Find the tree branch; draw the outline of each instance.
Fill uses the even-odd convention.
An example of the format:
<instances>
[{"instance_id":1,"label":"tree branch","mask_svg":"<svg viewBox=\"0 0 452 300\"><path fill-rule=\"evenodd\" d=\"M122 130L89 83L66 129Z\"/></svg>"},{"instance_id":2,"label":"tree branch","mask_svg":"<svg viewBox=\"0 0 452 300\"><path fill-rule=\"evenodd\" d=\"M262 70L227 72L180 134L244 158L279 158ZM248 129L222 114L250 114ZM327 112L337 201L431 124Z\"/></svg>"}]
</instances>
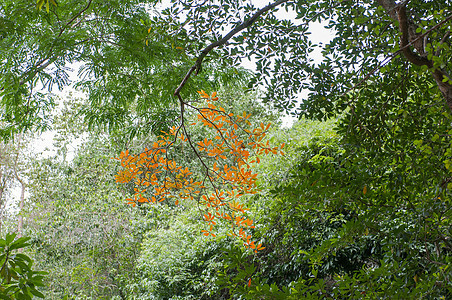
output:
<instances>
[{"instance_id":1,"label":"tree branch","mask_svg":"<svg viewBox=\"0 0 452 300\"><path fill-rule=\"evenodd\" d=\"M399 25L399 29L401 33L400 43L400 47L404 55L408 61L416 65L421 66L425 65L432 69L433 65L433 62L412 52L411 48L407 45L409 44L408 19L406 11L406 5L404 4L397 8L398 17Z\"/></svg>"},{"instance_id":2,"label":"tree branch","mask_svg":"<svg viewBox=\"0 0 452 300\"><path fill-rule=\"evenodd\" d=\"M19 81L19 85L23 85L24 84L28 81L32 79L35 75L46 68L58 58L58 56L56 57L52 55L53 49L54 49L54 45L52 45L49 50L47 56L39 61L34 66L30 68L30 71L22 75ZM93 0L89 0L88 4L79 12L72 18L66 24L60 31L57 37L61 37L61 36L68 27L80 16L89 8ZM26 74L29 73L28 75Z\"/></svg>"},{"instance_id":3,"label":"tree branch","mask_svg":"<svg viewBox=\"0 0 452 300\"><path fill-rule=\"evenodd\" d=\"M221 39L214 42L209 45L203 50L201 52L195 63L189 70L178 87L175 89L174 96L179 96L180 92L194 71L196 70L195 76L197 75L201 69L202 62L209 52L215 48L223 45L230 39L239 32L246 28L250 26L264 13L272 9L281 4L290 1L288 0L279 0L274 3L268 5L259 10L252 16L248 19L233 29ZM182 101L180 105L183 105Z\"/></svg>"},{"instance_id":4,"label":"tree branch","mask_svg":"<svg viewBox=\"0 0 452 300\"><path fill-rule=\"evenodd\" d=\"M449 37L451 32L449 31L447 31L445 35L443 37L439 43L437 47L437 51L435 52L435 56L439 56L441 52L441 47L446 41Z\"/></svg>"},{"instance_id":5,"label":"tree branch","mask_svg":"<svg viewBox=\"0 0 452 300\"><path fill-rule=\"evenodd\" d=\"M450 80L451 76L442 68L435 68L433 61L414 53L410 47L413 46L421 55L424 51L425 41L426 36L431 32L439 28L452 19L452 15L447 16L440 22L422 34L416 34L416 24L410 23L407 15L406 6L409 0L406 0L398 4L393 0L374 0L384 8L392 20L399 23L399 30L402 34L400 40L400 50L393 54L391 60L400 51L401 51L410 63L420 66L427 66L432 71L432 75L450 110L452 111L452 86L448 81L444 82L444 78ZM448 34L447 32L439 44L443 43L448 38ZM382 66L380 65L371 72L372 74ZM436 53L439 54L437 49Z\"/></svg>"},{"instance_id":6,"label":"tree branch","mask_svg":"<svg viewBox=\"0 0 452 300\"><path fill-rule=\"evenodd\" d=\"M58 36L59 38L68 26L69 26L80 16L89 8L92 2L92 0L89 0L89 1L85 8L84 8L78 13L70 20L67 22L65 26L61 29L59 34Z\"/></svg>"}]
</instances>

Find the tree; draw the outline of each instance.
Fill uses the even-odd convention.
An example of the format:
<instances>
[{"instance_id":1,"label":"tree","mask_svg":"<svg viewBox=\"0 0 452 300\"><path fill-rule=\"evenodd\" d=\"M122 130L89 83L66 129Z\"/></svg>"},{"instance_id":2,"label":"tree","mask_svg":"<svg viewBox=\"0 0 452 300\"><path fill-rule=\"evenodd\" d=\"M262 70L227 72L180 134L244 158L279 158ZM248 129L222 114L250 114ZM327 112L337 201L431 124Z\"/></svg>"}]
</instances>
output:
<instances>
[{"instance_id":1,"label":"tree","mask_svg":"<svg viewBox=\"0 0 452 300\"><path fill-rule=\"evenodd\" d=\"M251 83L263 82L268 91L267 100L271 99L282 109L290 110L295 107L293 100L302 89L311 91L306 100L301 103L297 113L322 119L348 108L352 110L359 104L351 92L358 89L371 92L370 81L389 95L403 87L389 85L386 79L409 73L405 87L419 76L424 76L425 82L439 89L431 89L443 98L445 104L450 105L450 48L448 44L448 28L452 18L447 7L448 2L414 0L397 3L393 0L370 0L358 3L347 1L309 1L301 3L287 0L280 0L260 9L231 0L199 6L191 2L175 1L173 6L153 15L148 12L156 2L78 2L64 1L55 5L48 1L37 1L39 9L46 3L46 10L37 10L28 2L22 1L11 3L5 0L2 4L2 21L5 25L2 34L3 55L2 98L5 120L3 130L5 134L15 128L46 127L42 120L54 100L32 90L39 89L37 82L50 89L56 83L60 88L68 83L67 62L78 62L84 64L80 71L83 76L77 85L86 89L91 100L91 106L82 111L90 123L114 128L128 120L143 125L152 121L171 102L169 94L179 96L180 105L196 90L194 79L204 82L203 88L207 89L207 69L216 70L222 65L222 71L216 74L231 74L225 66L238 63L242 57L256 57L258 75ZM317 46L309 42L308 26L310 22L323 20L337 35L323 50L325 60L320 64L315 64L308 54ZM301 23L297 26L290 21L277 19L273 12L280 8L293 10ZM42 37L28 33L38 22ZM136 117L128 114L131 105L138 108ZM228 26L233 28L227 35L220 36ZM205 78L193 77L194 72ZM197 62L190 67L192 58ZM380 107L386 102L382 98Z\"/></svg>"},{"instance_id":2,"label":"tree","mask_svg":"<svg viewBox=\"0 0 452 300\"><path fill-rule=\"evenodd\" d=\"M223 56L230 62L238 62L244 57L255 57L258 74L253 83L264 81L269 101L278 101L280 109L290 109L294 107L293 99L302 89L311 91L308 98L300 104L299 113L318 118L325 118L346 108L352 109L356 104L351 91L369 89L368 82L380 84L379 90L391 94L392 89L384 82L384 78L412 72L417 75L409 76L409 81L424 73L426 80L437 87L431 93L440 93L445 104L452 108L451 96L450 59L451 52L447 42L449 35L448 29L452 20L448 6L449 1L406 1L398 3L393 0L370 0L358 3L347 1L310 1L300 2L280 0L258 10L250 4L242 5L235 1L222 1L218 4L208 4L197 6L190 2L176 1L171 10L165 12L177 18L180 10L185 10L185 20L191 30L188 34L198 36L200 40L212 40L211 44L201 51L195 64L187 73L187 78L195 70L199 70L204 59L211 50L217 47L222 47ZM323 48L324 61L317 65L308 54L316 47L309 40L308 24L316 21L328 22L327 27L335 31L336 37ZM296 17L299 21L297 26L289 20L281 20L275 17L274 11L279 8L295 11ZM222 38L215 38L229 25L234 28Z\"/></svg>"},{"instance_id":3,"label":"tree","mask_svg":"<svg viewBox=\"0 0 452 300\"><path fill-rule=\"evenodd\" d=\"M232 113L227 113L224 108L214 103L219 100L215 91L210 96L204 91L198 91L204 102L194 104L186 102L182 103L197 116L197 121L210 130L211 134L197 142L193 140L183 114L185 109L181 110L181 124L177 127L173 127L168 133L164 133L148 148L136 155L131 155L128 150L122 152L118 159L123 167L115 178L118 183L134 183L134 197L128 199L130 204L156 203L175 198L175 206L181 201L188 200L194 205L202 206L203 217L209 226L209 230L201 230L205 236L214 235L213 229L219 220L227 221L232 228L230 235L241 237L245 247L253 249L256 253L264 248L261 243L257 244L252 240L248 230L254 228L253 220L246 217L246 209L239 201L239 197L257 193L256 185L257 175L253 170L253 166L260 163L261 157L270 153L281 154L284 144L275 147L269 145L269 141L263 140L271 124L265 124L261 122L259 128L247 129L251 124L248 120L251 115L245 112L236 116ZM200 173L193 176L193 172L185 166L171 157L168 153L176 144L178 140L187 143L190 150L194 152L202 167ZM194 122L191 126L198 124Z\"/></svg>"},{"instance_id":4,"label":"tree","mask_svg":"<svg viewBox=\"0 0 452 300\"><path fill-rule=\"evenodd\" d=\"M139 211L124 203L124 198L128 193L114 183L114 175L117 170L117 164L111 159L117 152L114 145L100 133L92 133L78 148L72 161L61 161L60 157L35 158L30 161L29 183L29 194L25 211L24 233L29 237L33 252L30 256L34 259L36 266L47 271L48 275L44 281L45 287L42 291L46 299L60 299L66 297L83 297L91 299L123 299L127 293L126 287L135 279L135 265L140 249L140 244L143 236L159 217L151 212ZM66 111L62 119L66 122L70 113Z\"/></svg>"},{"instance_id":5,"label":"tree","mask_svg":"<svg viewBox=\"0 0 452 300\"><path fill-rule=\"evenodd\" d=\"M125 151L121 158L129 173L118 176L119 181L138 180L140 185L145 174L156 175L155 168L144 165L158 155L170 176L146 182L158 184L160 191L136 191L137 201L150 199L170 185L179 188L178 183L192 170L180 167L162 151L171 145L189 138L187 120L196 110L207 115L199 119L212 125L224 122L228 112L212 107L204 111L197 106L193 94L201 87L209 92L209 102L217 97L211 94L218 79L224 84L231 78L250 78L242 73L234 76L234 67L223 70L223 66L236 66L244 56L256 58L257 73L250 82L249 88L264 87L268 99L283 110L319 120L338 118L334 139L314 141L297 148L299 156L291 171L277 170L291 180L275 187L274 211L281 211L280 215L270 214L267 222L276 225L267 231L253 228L254 236L268 238L269 246L256 254L255 266L248 268L250 275L241 272L248 260L225 270L225 274L238 274L229 287L230 295L236 290L238 297L302 297L321 298L327 296L335 298L379 297L388 293L395 298L450 297L450 204L452 183L451 122L451 52L449 38L452 21L450 0L434 1L415 0L399 2L392 0L341 1L321 0L296 1L280 0L261 8L235 0L214 2L174 1L170 7L151 17L146 2L60 2L55 6L52 2L39 0L40 11L21 2L2 1L1 17L6 29L2 30L2 60L7 63L1 69L2 107L6 122L2 128L5 136L18 128L42 127L37 114L46 105L38 93L30 93L39 78L45 86L64 78L62 66L71 61L86 62L88 75L78 83L89 93L90 105L79 110L89 123L118 129L120 123L132 127L168 119L166 133L142 156L131 156ZM309 55L317 46L309 42L309 23L322 20L337 36L321 49L325 59L320 63L314 62ZM295 264L303 271L300 277L281 280L264 270L272 269L274 260L264 261L280 253L294 253ZM215 142L207 138L190 142L194 154L205 153L220 158ZM275 230L281 230L287 241L306 240L313 234L322 237L318 243L282 245L272 238ZM353 256L352 267L345 267L332 255L349 253L349 247L365 252L363 259ZM297 23L279 19L274 15L278 8L295 12ZM26 34L37 23L49 39L34 39ZM298 236L278 225L284 218L303 235ZM301 90L309 90L308 95L296 106L294 99ZM313 216L322 232L309 231ZM376 253L367 254L367 241L373 243ZM52 77L48 71L52 64L59 73ZM219 197L206 195L205 202L215 202ZM205 219L213 226L214 218L206 212ZM30 49L39 55L21 55Z\"/></svg>"},{"instance_id":6,"label":"tree","mask_svg":"<svg viewBox=\"0 0 452 300\"><path fill-rule=\"evenodd\" d=\"M20 214L24 204L25 184L24 158L26 150L23 141L27 138L17 135L14 140L6 142L0 142L0 235L4 226L4 222L8 214L8 209L7 205L12 205L11 201L7 200L12 198L13 192L19 182L20 186L19 211L17 226L19 237L21 237L22 229L22 218Z\"/></svg>"},{"instance_id":7,"label":"tree","mask_svg":"<svg viewBox=\"0 0 452 300\"><path fill-rule=\"evenodd\" d=\"M442 179L450 173L444 166L438 167L437 161L449 156L450 141L437 140L434 136L449 126L447 122L437 122L446 117L426 109L418 113L445 127L418 125L423 127L423 133L427 135L421 144L414 146L410 136L404 136L401 131L385 140L378 140L384 145L373 145L375 138L363 143L364 136L355 132L351 134L356 141L337 133L331 125L344 129L348 124L321 124L322 131L312 122L302 121L280 138L288 142L285 148L286 155L297 157L292 166L286 166L275 172L274 180L264 183L271 188L271 198L255 197L250 207L251 215L258 223L254 236L263 240L266 249L252 258L236 261L225 269L226 286L235 296L250 299L263 298L280 299L371 298L388 297L406 299L427 296L438 299L451 297L449 264L452 245L448 237L451 217L450 206L450 189ZM247 278L251 278L251 285L247 285ZM278 166L272 158L271 164ZM401 156L400 149L406 152ZM395 152L391 147L397 147Z\"/></svg>"},{"instance_id":8,"label":"tree","mask_svg":"<svg viewBox=\"0 0 452 300\"><path fill-rule=\"evenodd\" d=\"M12 153L10 153L10 144L0 143L1 150L0 153L0 233L3 228L3 224L6 213L6 208L7 200L5 196L7 195L8 189L10 189L13 184L14 176L13 171L11 167L11 159Z\"/></svg>"},{"instance_id":9,"label":"tree","mask_svg":"<svg viewBox=\"0 0 452 300\"><path fill-rule=\"evenodd\" d=\"M157 205L139 205L134 208L124 202L125 198L133 197L135 184L118 185L114 183L114 174L118 171L119 163L111 158L127 147L131 153L139 153L146 146L150 147L158 138L151 134L130 139L125 130L110 134L88 130L82 119L78 118L76 108L80 105L81 99L66 99L65 104L54 117L57 133L54 140L59 156L46 158L32 158L30 162L29 187L25 217L25 233L31 238L34 264L50 273L45 280L46 288L42 291L47 298L78 297L97 298L144 297L151 291L152 276L158 276L162 284L154 292L154 297L158 291L168 294L163 287L171 280L179 288L189 287L192 281L179 277L173 280L157 271L167 269L170 251L163 251L157 255L152 244L170 248L178 245L167 245L174 239L161 239L157 245L152 237L173 236L193 248L193 252L177 246L178 251L171 256L175 258L173 266L187 269L180 263L192 258L200 263L211 256L212 265L221 252L221 242L216 246L216 238L203 236L200 232L206 228L200 220L200 209L190 201L179 199L179 205L175 207L173 201L162 202ZM221 98L213 103L235 113L246 111L253 115L247 120L253 123L264 121L273 121L277 118L256 100L253 95L245 95L238 88L219 91ZM202 165L185 143L175 143L168 155L174 160L184 164L199 178L205 172ZM203 124L190 126L192 139L196 141L215 136ZM65 158L67 143L80 136L85 136L72 161ZM193 263L193 280L199 283L208 282L214 287L213 278L206 275L201 279L196 278L203 270ZM218 226L214 232L223 238L223 244L231 244L231 239L224 239L230 228ZM190 228L190 234L179 233L179 228ZM205 294L201 286L189 290ZM197 119L197 114L191 114L188 119L189 123ZM211 269L209 274L214 275L216 269ZM207 245L211 250L205 250L203 245ZM200 245L191 245L196 240ZM189 219L190 225L183 223ZM174 257L182 255L180 260Z\"/></svg>"},{"instance_id":10,"label":"tree","mask_svg":"<svg viewBox=\"0 0 452 300\"><path fill-rule=\"evenodd\" d=\"M16 1L4 0L0 2L0 62L0 103L2 118L1 137L10 137L12 133L29 129L42 130L50 127L50 112L56 101L50 92L55 86L60 90L71 83L71 68L78 68L77 78L74 85L87 93L90 101L80 112L89 124L113 130L123 126L143 127L147 130L161 118L175 119L174 102L171 96L192 57L186 49L192 47L195 38L186 35L180 24L154 10L155 1L99 1L95 0L79 1L58 1L57 6L50 2L37 1L38 8L42 8L45 2L46 9L37 9L35 4L27 0ZM195 86L202 84L206 89L217 85L220 78L240 77L235 69L224 67L221 72L213 72L214 77L205 76L189 83L190 87L185 96L196 94ZM213 70L220 69L218 65Z\"/></svg>"}]
</instances>

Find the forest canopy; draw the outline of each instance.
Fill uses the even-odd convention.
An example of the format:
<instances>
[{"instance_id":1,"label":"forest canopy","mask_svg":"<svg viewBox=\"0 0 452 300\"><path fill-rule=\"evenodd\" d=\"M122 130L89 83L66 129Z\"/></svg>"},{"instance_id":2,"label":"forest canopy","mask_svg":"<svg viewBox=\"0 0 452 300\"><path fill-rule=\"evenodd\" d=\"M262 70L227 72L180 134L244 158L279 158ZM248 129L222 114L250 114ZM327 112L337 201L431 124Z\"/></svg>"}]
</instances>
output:
<instances>
[{"instance_id":1,"label":"forest canopy","mask_svg":"<svg viewBox=\"0 0 452 300\"><path fill-rule=\"evenodd\" d=\"M0 207L1 211L0 250L0 298L27 299L31 297L89 299L334 299L415 298L446 299L451 297L452 81L451 0L354 0L200 1L0 0ZM55 132L56 156L45 158L24 153L31 134L50 130ZM335 34L328 43L312 43L311 24L318 22ZM15 186L22 190L18 215L6 210L6 201ZM72 161L66 159L68 148L79 136L84 138ZM299 118L291 128L283 128L278 120L284 113ZM252 72L242 66L248 59L256 65ZM67 87L75 91L67 97L60 93ZM321 53L322 58L313 60L312 52Z\"/></svg>"}]
</instances>

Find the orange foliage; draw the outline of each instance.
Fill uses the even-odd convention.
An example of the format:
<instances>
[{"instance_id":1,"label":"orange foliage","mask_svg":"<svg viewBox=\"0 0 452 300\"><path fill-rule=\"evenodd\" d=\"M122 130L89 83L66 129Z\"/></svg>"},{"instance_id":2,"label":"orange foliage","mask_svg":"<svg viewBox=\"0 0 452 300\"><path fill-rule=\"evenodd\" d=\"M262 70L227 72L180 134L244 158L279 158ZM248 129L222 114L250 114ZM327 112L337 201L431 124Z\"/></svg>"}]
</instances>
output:
<instances>
[{"instance_id":1,"label":"orange foliage","mask_svg":"<svg viewBox=\"0 0 452 300\"><path fill-rule=\"evenodd\" d=\"M254 227L253 220L246 218L246 209L237 199L244 195L257 193L256 184L257 176L252 167L260 162L259 156L271 153L276 154L282 154L281 150L284 145L277 147L270 147L268 141L263 141L270 125L261 123L258 128L251 130L244 129L245 125L250 125L249 119L250 115L246 113L236 116L213 104L218 98L215 91L210 97L205 91L199 91L201 98L205 99L207 106L202 108L191 107L198 112L197 116L198 122L213 130L215 135L212 139L206 138L194 144L191 140L185 124L172 128L169 133L162 134L150 149L146 148L141 154L131 155L128 150L121 152L119 158L122 168L116 176L116 182L121 183L133 182L136 186L134 197L126 200L134 206L138 203L159 202L174 198L176 206L183 199L196 201L205 207L203 218L209 229L201 232L206 236L213 235L213 227L217 224L216 219L226 220L231 226L231 235L240 237L243 241L245 246L256 251L264 249L263 244L255 244L246 230ZM193 178L189 169L168 158L166 150L178 140L190 144L193 150L202 163L204 170L203 179ZM206 193L207 186L211 187L211 193Z\"/></svg>"}]
</instances>

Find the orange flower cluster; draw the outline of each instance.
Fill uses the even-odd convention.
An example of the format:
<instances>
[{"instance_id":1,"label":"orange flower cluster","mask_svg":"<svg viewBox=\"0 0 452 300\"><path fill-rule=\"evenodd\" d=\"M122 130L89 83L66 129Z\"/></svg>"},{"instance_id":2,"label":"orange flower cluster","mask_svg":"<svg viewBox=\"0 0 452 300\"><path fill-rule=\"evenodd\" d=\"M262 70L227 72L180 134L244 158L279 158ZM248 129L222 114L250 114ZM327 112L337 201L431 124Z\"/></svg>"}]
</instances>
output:
<instances>
[{"instance_id":1,"label":"orange flower cluster","mask_svg":"<svg viewBox=\"0 0 452 300\"><path fill-rule=\"evenodd\" d=\"M212 139L206 138L196 143L192 143L189 136L184 136L182 132L189 133L184 127L173 127L169 132L160 136L150 149L146 149L138 155L131 155L128 150L121 153L120 158L122 168L116 176L116 183L127 183L132 182L136 185L134 197L126 200L131 204L162 201L171 198L175 199L176 206L181 199L196 200L200 204L205 206L204 221L209 225L209 230L201 230L205 236L216 236L212 232L218 218L227 221L232 226L231 235L240 237L243 241L245 246L252 249L256 252L265 248L260 244L255 244L246 230L254 228L253 220L246 218L246 209L237 200L240 196L257 193L256 186L257 173L253 173L253 165L260 163L259 156L271 153L276 154L282 154L281 150L284 144L278 147L270 147L268 141L264 142L264 138L270 126L261 123L259 127L253 130L244 129L251 124L248 120L250 115L245 113L236 116L213 104L218 98L215 91L210 97L205 91L199 91L201 98L206 101L207 107L200 108L192 107L198 112L197 117L200 123L214 131L215 135ZM167 157L167 149L178 140L187 143L191 143L204 168L203 180L195 180L187 167L183 167ZM206 194L206 185L210 185L213 192Z\"/></svg>"}]
</instances>

